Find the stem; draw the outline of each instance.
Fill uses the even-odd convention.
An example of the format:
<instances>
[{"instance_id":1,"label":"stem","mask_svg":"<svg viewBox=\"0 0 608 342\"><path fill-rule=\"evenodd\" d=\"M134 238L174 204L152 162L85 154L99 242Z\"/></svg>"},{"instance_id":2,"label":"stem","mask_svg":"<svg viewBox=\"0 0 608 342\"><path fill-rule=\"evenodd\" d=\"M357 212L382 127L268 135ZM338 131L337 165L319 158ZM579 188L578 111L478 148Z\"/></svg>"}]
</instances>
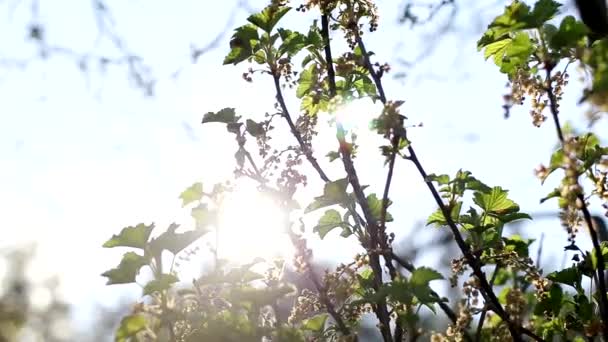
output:
<instances>
[{"instance_id":1,"label":"stem","mask_svg":"<svg viewBox=\"0 0 608 342\"><path fill-rule=\"evenodd\" d=\"M367 223L367 228L370 239L369 253L370 259L370 265L374 274L374 282L373 286L375 291L379 291L383 283L382 275L383 271L380 261L380 257L376 250L379 247L385 245L380 243L379 226L370 208L360 183L352 158L351 153L344 139L345 134L343 127L338 122L338 137L343 164L357 201L363 212L363 215ZM323 13L322 18L322 34L325 44L324 50L328 77L330 98L336 97L337 92L331 47L329 36L329 19L327 14ZM380 330L385 342L390 342L394 340L390 330L390 324L391 320L386 301L384 298L378 301L375 309L376 315L380 322ZM395 333L396 341L400 341L402 338L403 330L398 322ZM386 263L390 270L392 279L397 275L391 262L387 258ZM321 10L325 12L325 8Z\"/></svg>"},{"instance_id":2,"label":"stem","mask_svg":"<svg viewBox=\"0 0 608 342\"><path fill-rule=\"evenodd\" d=\"M423 178L444 216L454 236L455 241L465 257L474 274L478 278L481 289L480 289L485 301L491 304L493 309L507 324L514 341L522 341L522 333L527 335L538 341L543 340L530 331L516 324L510 320L509 316L500 303L482 270L482 266L479 260L475 257L470 248L464 240L457 226L453 220L450 211L444 203L434 185L428 179L427 174L420 162L411 143L410 143L407 148L410 155L408 159L412 161ZM373 68L363 42L357 30L353 30L358 45L362 52L367 68L375 83L378 91L379 97L383 104L386 104L386 98L382 83L378 75Z\"/></svg>"},{"instance_id":3,"label":"stem","mask_svg":"<svg viewBox=\"0 0 608 342\"><path fill-rule=\"evenodd\" d=\"M588 208L585 198L582 192L577 195L577 202L580 202L580 209L583 214L583 217L588 229L595 252L597 260L597 279L599 296L600 300L599 307L603 322L602 327L604 339L608 341L608 303L605 273L605 261L602 252L598 234L593 225L593 220ZM549 98L550 106L550 110L554 121L557 134L562 147L566 145L559 119L559 113L557 107L557 100L553 90L551 78L552 64L545 63L546 79L547 86L546 91Z\"/></svg>"},{"instance_id":4,"label":"stem","mask_svg":"<svg viewBox=\"0 0 608 342\"><path fill-rule=\"evenodd\" d=\"M485 306L481 313L480 317L476 331L475 340L477 342L481 341L481 337L483 326L487 312L487 308L486 310ZM500 264L497 264L494 270L494 271L489 284L493 286L496 278L498 274L500 268Z\"/></svg>"},{"instance_id":5,"label":"stem","mask_svg":"<svg viewBox=\"0 0 608 342\"><path fill-rule=\"evenodd\" d=\"M345 325L344 321L329 299L326 294L326 290L319 282L316 275L310 267L309 269L308 276L315 286L316 289L320 296L320 299L331 317L333 318L341 333L346 336L350 336L350 329ZM256 174L256 179L264 189L269 190L274 193L280 193L280 192L267 186L261 173L250 153L245 149L245 154ZM293 242L297 238L293 232L288 229L288 234Z\"/></svg>"},{"instance_id":6,"label":"stem","mask_svg":"<svg viewBox=\"0 0 608 342\"><path fill-rule=\"evenodd\" d=\"M294 123L285 102L280 85L280 76L274 72L272 75L273 76L276 93L277 100L280 104L283 115L287 122L290 128L292 133L295 137L299 145L307 159L319 175L324 182L328 182L331 180L329 178L322 169L315 157L314 157L310 148L304 141L300 133Z\"/></svg>"}]
</instances>

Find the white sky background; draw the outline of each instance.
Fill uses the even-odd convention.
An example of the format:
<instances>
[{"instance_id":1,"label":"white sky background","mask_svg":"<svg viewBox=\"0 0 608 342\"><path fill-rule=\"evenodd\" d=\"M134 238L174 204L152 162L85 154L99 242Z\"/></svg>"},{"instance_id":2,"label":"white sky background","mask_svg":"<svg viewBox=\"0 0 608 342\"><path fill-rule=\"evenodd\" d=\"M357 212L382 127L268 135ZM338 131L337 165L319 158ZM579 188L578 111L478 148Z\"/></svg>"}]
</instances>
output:
<instances>
[{"instance_id":1,"label":"white sky background","mask_svg":"<svg viewBox=\"0 0 608 342\"><path fill-rule=\"evenodd\" d=\"M189 65L189 44L206 45L224 28L236 1L217 2L191 1L130 0L109 2L118 28L131 50L142 56L160 80L154 98L143 98L140 91L129 86L125 69L112 68L104 75L92 70L88 81L71 60L59 57L33 62L23 70L0 68L0 168L1 248L35 240L39 243L40 263L30 272L37 277L60 272L67 299L85 312L90 303L106 304L123 291L138 295L140 288L125 286L106 287L100 273L116 265L122 253L101 248L101 244L124 226L153 221L161 228L184 217L177 195L196 180L209 185L231 176L235 144L222 128L201 127L202 114L234 105L242 115L260 119L273 105L273 93L268 80L256 75L252 85L241 80L241 74L248 66L221 66L231 32L226 35L217 49L202 56L196 65ZM420 63L404 82L385 79L388 98L406 100L403 110L413 124L423 121L425 127L410 129L410 135L419 156L429 173L455 173L461 166L489 185L499 185L511 190L510 195L526 212L553 211L558 207L554 201L539 206L539 198L553 189L549 184L542 187L531 172L538 163L547 161L556 139L552 121L537 129L532 125L526 107L514 110L509 120L504 120L501 106L506 79L491 62L484 63L474 44L483 28L502 8L489 6L487 10L475 9L460 17L458 28L461 32L441 41L432 55ZM96 33L88 1L58 0L41 4L42 23L47 25L49 41L83 51L92 48ZM414 58L430 40L409 32L407 27L395 24L400 1L380 1L381 21L379 33L364 35L369 49L375 51L379 62L391 62L395 71L405 70L395 61ZM398 164L392 194L394 223L390 226L399 238L435 209L432 198L413 166L401 160ZM10 10L14 1L0 1L0 52L3 57L31 56L35 50L24 40L30 9L22 5ZM566 237L556 220L539 222L529 234L535 236L545 230L547 246L555 246L555 255L560 255ZM318 257L345 258L354 253L355 242L330 238L318 244ZM562 116L584 126L583 109L575 106L580 93L575 73L563 104ZM379 156L376 163L359 163L359 176L379 194L386 175ZM295 10L280 25L304 28L308 25ZM364 145L357 161L377 153L376 145ZM248 13L240 11L232 27L243 24ZM320 194L319 182L312 182L308 194ZM174 81L167 76L183 65L181 75ZM260 9L267 2L251 0L250 7ZM331 169L332 178L343 177L340 168ZM605 122L595 128L599 132L606 128ZM323 152L316 155L327 165ZM584 236L579 245L589 246ZM110 51L106 42L101 51ZM430 256L424 261L435 262Z\"/></svg>"}]
</instances>

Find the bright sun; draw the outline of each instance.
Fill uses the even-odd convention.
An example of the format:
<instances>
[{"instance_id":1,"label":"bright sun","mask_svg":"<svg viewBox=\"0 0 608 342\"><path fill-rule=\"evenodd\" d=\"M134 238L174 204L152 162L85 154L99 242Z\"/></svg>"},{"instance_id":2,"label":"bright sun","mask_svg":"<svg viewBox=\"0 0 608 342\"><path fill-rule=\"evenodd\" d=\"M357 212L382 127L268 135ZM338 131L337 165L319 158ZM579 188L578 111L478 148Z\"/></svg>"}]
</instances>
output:
<instances>
[{"instance_id":1,"label":"bright sun","mask_svg":"<svg viewBox=\"0 0 608 342\"><path fill-rule=\"evenodd\" d=\"M285 227L283 219L283 213L277 204L269 197L264 195L251 184L241 182L234 191L228 194L222 204L219 222L219 239L218 254L220 258L227 259L234 262L241 263L250 262L259 257L266 259L271 259L277 257L288 258L291 253L291 243L288 236L285 232Z\"/></svg>"}]
</instances>

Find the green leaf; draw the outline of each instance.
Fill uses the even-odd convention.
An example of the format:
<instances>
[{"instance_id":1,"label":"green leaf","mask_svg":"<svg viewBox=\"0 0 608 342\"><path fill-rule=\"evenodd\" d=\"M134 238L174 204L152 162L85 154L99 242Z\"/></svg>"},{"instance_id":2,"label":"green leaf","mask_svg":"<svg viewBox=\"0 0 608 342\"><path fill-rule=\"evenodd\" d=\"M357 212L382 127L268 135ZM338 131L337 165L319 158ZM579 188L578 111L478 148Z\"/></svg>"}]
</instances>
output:
<instances>
[{"instance_id":1,"label":"green leaf","mask_svg":"<svg viewBox=\"0 0 608 342\"><path fill-rule=\"evenodd\" d=\"M323 216L319 219L318 223L313 229L313 231L318 233L321 239L322 239L332 230L339 227L348 228L348 224L342 220L340 213L334 209L330 209L325 212Z\"/></svg>"},{"instance_id":2,"label":"green leaf","mask_svg":"<svg viewBox=\"0 0 608 342\"><path fill-rule=\"evenodd\" d=\"M181 193L179 197L182 201L182 207L184 207L189 204L193 202L201 200L203 196L203 186L201 182L196 182Z\"/></svg>"},{"instance_id":3,"label":"green leaf","mask_svg":"<svg viewBox=\"0 0 608 342\"><path fill-rule=\"evenodd\" d=\"M148 263L148 259L134 252L128 252L124 254L122 259L120 263L116 268L106 271L101 275L108 278L107 285L133 283L141 268Z\"/></svg>"},{"instance_id":4,"label":"green leaf","mask_svg":"<svg viewBox=\"0 0 608 342\"><path fill-rule=\"evenodd\" d=\"M448 175L444 174L441 175L429 174L426 181L434 181L438 183L440 185L445 185L449 183L450 179Z\"/></svg>"},{"instance_id":5,"label":"green leaf","mask_svg":"<svg viewBox=\"0 0 608 342\"><path fill-rule=\"evenodd\" d=\"M330 162L332 162L337 159L340 158L340 153L336 151L330 151L326 156L328 157Z\"/></svg>"},{"instance_id":6,"label":"green leaf","mask_svg":"<svg viewBox=\"0 0 608 342\"><path fill-rule=\"evenodd\" d=\"M519 32L518 31L541 27L547 21L553 18L558 12L560 4L553 0L539 0L535 5L533 10L531 11L529 6L519 0L515 0L505 8L503 14L495 18L493 22L489 25L487 30L477 44L479 50L491 44L506 38L511 34Z\"/></svg>"},{"instance_id":7,"label":"green leaf","mask_svg":"<svg viewBox=\"0 0 608 342\"><path fill-rule=\"evenodd\" d=\"M501 61L505 51L508 45L512 42L512 38L504 38L506 39L499 40L489 44L485 47L484 56L486 60L493 56L500 56L497 58L495 57L495 63L497 64Z\"/></svg>"},{"instance_id":8,"label":"green leaf","mask_svg":"<svg viewBox=\"0 0 608 342\"><path fill-rule=\"evenodd\" d=\"M240 118L240 116L237 116L235 112L235 108L224 108L219 111L214 113L215 112L209 112L205 114L202 120L202 124L213 122L226 123L224 124L236 123Z\"/></svg>"},{"instance_id":9,"label":"green leaf","mask_svg":"<svg viewBox=\"0 0 608 342\"><path fill-rule=\"evenodd\" d=\"M176 233L176 229L180 226L174 223L173 222L165 232L161 234L156 238L151 240L149 244L152 255L156 257L161 255L163 250L167 250L174 254L178 253L182 250L187 247L199 238L208 232L206 229L199 229L188 231L181 233Z\"/></svg>"},{"instance_id":10,"label":"green leaf","mask_svg":"<svg viewBox=\"0 0 608 342\"><path fill-rule=\"evenodd\" d=\"M161 274L159 278L152 280L145 285L143 291L143 295L150 295L156 292L161 292L170 288L172 284L178 282L179 280L175 275L171 274Z\"/></svg>"},{"instance_id":11,"label":"green leaf","mask_svg":"<svg viewBox=\"0 0 608 342\"><path fill-rule=\"evenodd\" d=\"M540 27L545 22L554 18L558 14L559 10L562 5L554 0L538 0L535 4L530 16L532 21L532 25L536 27Z\"/></svg>"},{"instance_id":12,"label":"green leaf","mask_svg":"<svg viewBox=\"0 0 608 342\"><path fill-rule=\"evenodd\" d=\"M425 267L419 267L413 271L409 281L414 286L428 285L430 281L445 279L440 273L435 270L431 268Z\"/></svg>"},{"instance_id":13,"label":"green leaf","mask_svg":"<svg viewBox=\"0 0 608 342\"><path fill-rule=\"evenodd\" d=\"M141 314L135 314L124 317L121 321L119 327L116 332L115 337L115 342L124 342L128 339L134 337L137 333L142 331L146 329L147 322L145 316Z\"/></svg>"},{"instance_id":14,"label":"green leaf","mask_svg":"<svg viewBox=\"0 0 608 342\"><path fill-rule=\"evenodd\" d=\"M259 37L256 27L248 24L237 28L231 39L230 44L231 51L229 53L225 58L223 62L224 65L229 64L233 64L235 65L245 60L250 57L255 53L256 53L259 45Z\"/></svg>"},{"instance_id":15,"label":"green leaf","mask_svg":"<svg viewBox=\"0 0 608 342\"><path fill-rule=\"evenodd\" d=\"M304 320L302 324L302 328L306 330L315 332L319 332L323 330L325 326L325 323L328 317L328 314L319 314L311 318Z\"/></svg>"},{"instance_id":16,"label":"green leaf","mask_svg":"<svg viewBox=\"0 0 608 342\"><path fill-rule=\"evenodd\" d=\"M305 209L305 214L315 210L325 207L338 204L344 204L348 200L348 196L346 192L346 187L347 189L349 183L347 178L343 178L335 181L326 183L324 187L324 192L322 196L316 197L314 201Z\"/></svg>"},{"instance_id":17,"label":"green leaf","mask_svg":"<svg viewBox=\"0 0 608 342\"><path fill-rule=\"evenodd\" d=\"M376 220L380 220L381 218L382 206L382 200L378 198L376 194L371 194L367 196L367 202L369 207L372 214ZM390 222L393 221L393 217L387 211L386 216L386 222ZM388 200L387 207L388 209L392 203L392 201Z\"/></svg>"},{"instance_id":18,"label":"green leaf","mask_svg":"<svg viewBox=\"0 0 608 342\"><path fill-rule=\"evenodd\" d=\"M584 40L588 33L589 33L587 27L582 22L578 21L572 16L566 16L560 24L559 29L549 38L549 44L553 49L558 50L565 48L572 48L584 44Z\"/></svg>"},{"instance_id":19,"label":"green leaf","mask_svg":"<svg viewBox=\"0 0 608 342\"><path fill-rule=\"evenodd\" d=\"M484 211L498 214L515 212L519 210L519 206L514 202L507 198L508 191L504 190L500 187L494 187L489 193L485 193L477 192L474 193L474 203L481 207Z\"/></svg>"},{"instance_id":20,"label":"green leaf","mask_svg":"<svg viewBox=\"0 0 608 342\"><path fill-rule=\"evenodd\" d=\"M256 123L255 121L248 119L246 121L246 129L248 133L255 137L259 137L264 135L265 134L264 125L260 123Z\"/></svg>"},{"instance_id":21,"label":"green leaf","mask_svg":"<svg viewBox=\"0 0 608 342\"><path fill-rule=\"evenodd\" d=\"M427 226L433 224L437 227L445 226L449 224L448 223L441 209L439 208L432 214L431 214L427 220ZM458 222L462 205L462 202L457 202L451 209L451 217L454 222Z\"/></svg>"},{"instance_id":22,"label":"green leaf","mask_svg":"<svg viewBox=\"0 0 608 342\"><path fill-rule=\"evenodd\" d=\"M534 241L534 239L524 239L518 235L514 235L508 238L502 238L505 244L505 251L513 251L517 253L521 257L527 257L529 252L529 247Z\"/></svg>"},{"instance_id":23,"label":"green leaf","mask_svg":"<svg viewBox=\"0 0 608 342\"><path fill-rule=\"evenodd\" d=\"M216 215L215 211L210 211L206 203L202 203L195 207L191 211L191 215L194 219L196 224L197 229L205 229L209 225L215 224L215 219Z\"/></svg>"},{"instance_id":24,"label":"green leaf","mask_svg":"<svg viewBox=\"0 0 608 342\"><path fill-rule=\"evenodd\" d=\"M279 55L287 54L288 57L292 57L308 45L308 38L304 35L296 31L292 31L287 29L283 29L279 28L278 32L283 42L282 43L279 48Z\"/></svg>"},{"instance_id":25,"label":"green leaf","mask_svg":"<svg viewBox=\"0 0 608 342\"><path fill-rule=\"evenodd\" d=\"M582 280L582 275L576 267L570 267L565 269L553 272L546 277L550 280L560 283L572 286L572 287L577 288L580 286L581 278Z\"/></svg>"},{"instance_id":26,"label":"green leaf","mask_svg":"<svg viewBox=\"0 0 608 342\"><path fill-rule=\"evenodd\" d=\"M503 215L496 215L497 218L504 224L518 220L525 219L533 220L531 219L533 218L529 215L530 214L517 212L518 213L511 213Z\"/></svg>"},{"instance_id":27,"label":"green leaf","mask_svg":"<svg viewBox=\"0 0 608 342\"><path fill-rule=\"evenodd\" d=\"M310 93L312 86L317 83L317 75L314 71L317 69L314 63L311 67L305 69L301 72L299 77L298 86L296 90L296 94L297 98L301 98Z\"/></svg>"},{"instance_id":28,"label":"green leaf","mask_svg":"<svg viewBox=\"0 0 608 342\"><path fill-rule=\"evenodd\" d=\"M252 15L247 18L248 21L264 31L269 34L278 22L291 8L284 6L275 6L271 5L264 8L261 12Z\"/></svg>"},{"instance_id":29,"label":"green leaf","mask_svg":"<svg viewBox=\"0 0 608 342\"><path fill-rule=\"evenodd\" d=\"M145 246L151 233L154 228L154 224L148 225L141 223L136 226L131 226L123 228L118 235L114 235L107 241L102 246L106 248L119 247L130 247L143 249Z\"/></svg>"}]
</instances>

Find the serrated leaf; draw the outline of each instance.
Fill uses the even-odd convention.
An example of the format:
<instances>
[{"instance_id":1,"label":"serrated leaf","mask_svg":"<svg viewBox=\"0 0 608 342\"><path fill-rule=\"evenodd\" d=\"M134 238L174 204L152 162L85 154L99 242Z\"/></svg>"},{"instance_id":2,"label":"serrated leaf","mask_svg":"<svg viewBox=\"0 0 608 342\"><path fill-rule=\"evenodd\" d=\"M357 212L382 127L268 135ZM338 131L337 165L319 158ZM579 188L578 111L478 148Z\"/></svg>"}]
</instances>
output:
<instances>
[{"instance_id":1,"label":"serrated leaf","mask_svg":"<svg viewBox=\"0 0 608 342\"><path fill-rule=\"evenodd\" d=\"M154 228L154 224L148 225L141 223L136 226L131 226L123 228L118 235L114 235L107 241L102 246L106 248L119 247L130 247L143 249L145 246L151 233Z\"/></svg>"},{"instance_id":2,"label":"serrated leaf","mask_svg":"<svg viewBox=\"0 0 608 342\"><path fill-rule=\"evenodd\" d=\"M269 34L278 22L291 8L286 6L276 6L270 5L265 8L259 13L253 14L247 18L248 21L258 27L264 31Z\"/></svg>"},{"instance_id":3,"label":"serrated leaf","mask_svg":"<svg viewBox=\"0 0 608 342\"><path fill-rule=\"evenodd\" d=\"M182 201L182 207L184 207L189 204L193 202L201 200L203 196L203 186L201 182L196 182L189 187L181 193L179 197Z\"/></svg>"},{"instance_id":4,"label":"serrated leaf","mask_svg":"<svg viewBox=\"0 0 608 342\"><path fill-rule=\"evenodd\" d=\"M503 55L506 48L511 42L512 40L509 38L504 38L506 39L499 40L489 44L485 47L484 56L486 60L494 55L499 56L498 59L499 61L502 60ZM496 60L495 58L495 62L498 63Z\"/></svg>"},{"instance_id":5,"label":"serrated leaf","mask_svg":"<svg viewBox=\"0 0 608 342\"><path fill-rule=\"evenodd\" d=\"M205 114L202 120L203 124L212 122L225 123L225 124L236 123L240 118L240 116L237 116L235 112L235 108L231 108L227 107L228 108L224 108L217 112L209 112Z\"/></svg>"},{"instance_id":6,"label":"serrated leaf","mask_svg":"<svg viewBox=\"0 0 608 342\"><path fill-rule=\"evenodd\" d=\"M439 175L433 174L429 174L426 181L434 181L438 183L439 185L443 185L448 184L450 180L449 176L445 174Z\"/></svg>"},{"instance_id":7,"label":"serrated leaf","mask_svg":"<svg viewBox=\"0 0 608 342\"><path fill-rule=\"evenodd\" d=\"M263 136L265 134L264 125L260 123L256 123L256 122L250 119L246 119L246 129L248 133L255 137Z\"/></svg>"},{"instance_id":8,"label":"serrated leaf","mask_svg":"<svg viewBox=\"0 0 608 342\"><path fill-rule=\"evenodd\" d=\"M326 156L328 157L330 162L332 162L337 159L340 158L340 153L336 151L330 151Z\"/></svg>"},{"instance_id":9,"label":"serrated leaf","mask_svg":"<svg viewBox=\"0 0 608 342\"><path fill-rule=\"evenodd\" d=\"M473 202L487 212L500 213L504 212L515 211L519 210L519 206L514 202L507 197L509 191L504 190L500 187L495 187L488 193L475 192Z\"/></svg>"},{"instance_id":10,"label":"serrated leaf","mask_svg":"<svg viewBox=\"0 0 608 342\"><path fill-rule=\"evenodd\" d=\"M444 279L444 277L437 271L431 268L425 267L419 267L413 271L409 281L413 286L428 285L429 281Z\"/></svg>"},{"instance_id":11,"label":"serrated leaf","mask_svg":"<svg viewBox=\"0 0 608 342\"><path fill-rule=\"evenodd\" d=\"M155 279L148 282L144 287L143 291L143 295L150 295L156 292L161 292L170 288L172 284L178 282L179 280L175 275L171 274L161 274L159 279Z\"/></svg>"},{"instance_id":12,"label":"serrated leaf","mask_svg":"<svg viewBox=\"0 0 608 342\"><path fill-rule=\"evenodd\" d=\"M258 31L256 27L248 24L237 28L231 39L230 44L231 51L229 53L225 58L223 62L224 65L229 64L233 64L235 65L245 60L250 57L256 52L259 41Z\"/></svg>"},{"instance_id":13,"label":"serrated leaf","mask_svg":"<svg viewBox=\"0 0 608 342\"><path fill-rule=\"evenodd\" d=\"M138 333L146 329L147 325L147 321L145 316L141 314L136 314L127 316L122 319L118 328L115 334L115 342L124 342L133 337Z\"/></svg>"},{"instance_id":14,"label":"serrated leaf","mask_svg":"<svg viewBox=\"0 0 608 342\"><path fill-rule=\"evenodd\" d=\"M439 207L434 213L430 215L428 219L426 224L427 226L433 224L437 227L445 226L448 224L446 219L443 214L442 210ZM455 206L452 207L450 213L452 218L454 222L458 222L462 205L462 202L457 202Z\"/></svg>"},{"instance_id":15,"label":"serrated leaf","mask_svg":"<svg viewBox=\"0 0 608 342\"><path fill-rule=\"evenodd\" d=\"M322 239L332 230L339 227L343 227L348 226L342 219L340 214L337 210L331 209L327 210L319 220L317 225L313 229L313 231L318 233L321 239Z\"/></svg>"},{"instance_id":16,"label":"serrated leaf","mask_svg":"<svg viewBox=\"0 0 608 342\"><path fill-rule=\"evenodd\" d=\"M287 29L283 29L279 28L278 32L283 42L279 47L279 55L287 54L288 57L292 57L308 45L308 38L304 35L296 31L292 31Z\"/></svg>"},{"instance_id":17,"label":"serrated leaf","mask_svg":"<svg viewBox=\"0 0 608 342\"><path fill-rule=\"evenodd\" d=\"M380 220L381 218L382 206L382 200L378 198L376 194L371 194L367 196L367 202L369 207L372 214L376 220ZM386 222L391 222L393 221L393 217L387 211L386 216ZM392 201L388 200L387 207L388 209L392 203Z\"/></svg>"},{"instance_id":18,"label":"serrated leaf","mask_svg":"<svg viewBox=\"0 0 608 342\"><path fill-rule=\"evenodd\" d=\"M325 323L328 317L328 314L320 314L311 318L304 320L302 324L302 328L306 330L315 332L319 332L323 330L325 326Z\"/></svg>"},{"instance_id":19,"label":"serrated leaf","mask_svg":"<svg viewBox=\"0 0 608 342\"><path fill-rule=\"evenodd\" d=\"M581 281L582 275L576 267L570 267L565 269L553 272L546 276L548 279L556 282L572 286L572 287L577 288Z\"/></svg>"},{"instance_id":20,"label":"serrated leaf","mask_svg":"<svg viewBox=\"0 0 608 342\"><path fill-rule=\"evenodd\" d=\"M565 48L572 48L584 44L584 39L589 32L586 26L582 22L578 21L572 16L566 16L561 22L559 27L550 37L549 44L553 49L558 50Z\"/></svg>"},{"instance_id":21,"label":"serrated leaf","mask_svg":"<svg viewBox=\"0 0 608 342\"><path fill-rule=\"evenodd\" d=\"M348 187L348 178L344 178L335 181L326 183L324 187L324 192L322 196L316 197L314 201L305 209L305 213L308 213L317 209L333 205L345 203L348 199L348 196L346 192L346 188Z\"/></svg>"},{"instance_id":22,"label":"serrated leaf","mask_svg":"<svg viewBox=\"0 0 608 342\"><path fill-rule=\"evenodd\" d=\"M169 226L170 227L156 238L151 240L149 244L151 252L153 256L160 256L163 250L167 250L174 254L178 253L182 250L187 247L199 238L208 232L208 230L201 228L181 233L176 233L176 229L180 226L174 223Z\"/></svg>"},{"instance_id":23,"label":"serrated leaf","mask_svg":"<svg viewBox=\"0 0 608 342\"><path fill-rule=\"evenodd\" d=\"M141 268L148 263L148 259L134 252L128 252L124 254L122 259L119 265L115 268L107 271L101 275L108 278L106 285L121 284L131 283L135 282L137 276Z\"/></svg>"}]
</instances>

